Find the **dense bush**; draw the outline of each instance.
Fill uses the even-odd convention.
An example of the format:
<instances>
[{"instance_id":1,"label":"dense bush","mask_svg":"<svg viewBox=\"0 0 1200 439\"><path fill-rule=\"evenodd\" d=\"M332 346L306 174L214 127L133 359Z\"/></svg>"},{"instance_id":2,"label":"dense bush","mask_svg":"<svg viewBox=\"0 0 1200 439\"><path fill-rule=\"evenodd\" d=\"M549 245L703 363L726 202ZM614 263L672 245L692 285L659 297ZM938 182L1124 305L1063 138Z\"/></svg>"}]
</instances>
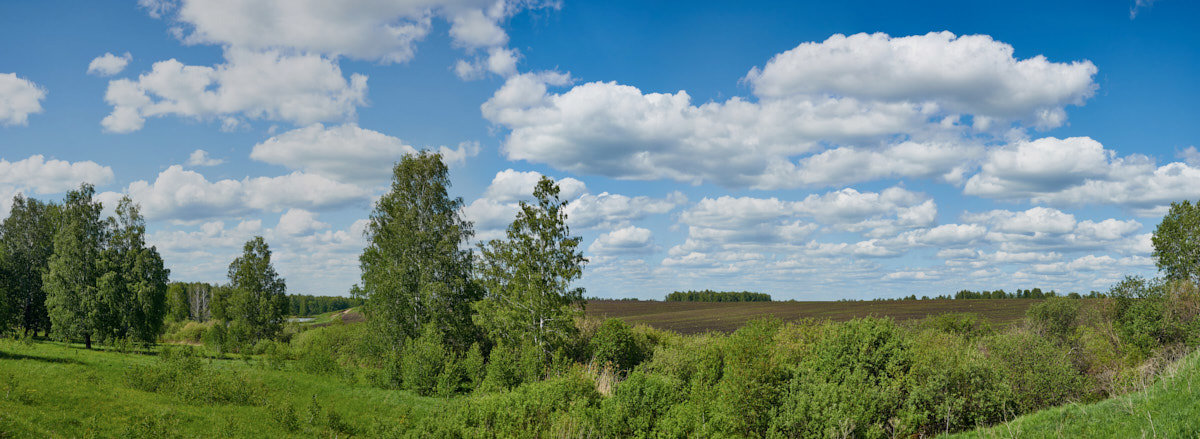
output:
<instances>
[{"instance_id":1,"label":"dense bush","mask_svg":"<svg viewBox=\"0 0 1200 439\"><path fill-rule=\"evenodd\" d=\"M1015 331L990 337L984 341L989 360L1001 371L1012 390L1015 410L1019 413L1027 413L1038 409L1073 401L1091 399L1096 389L1092 380L1082 374L1073 366L1068 352L1046 338L1030 331Z\"/></svg>"},{"instance_id":2,"label":"dense bush","mask_svg":"<svg viewBox=\"0 0 1200 439\"><path fill-rule=\"evenodd\" d=\"M886 437L891 428L889 421L902 406L904 379L912 363L909 340L905 338L902 328L889 319L866 318L835 325L828 336L817 342L807 358L795 369L782 397L778 413L770 425L771 433L795 437L831 436Z\"/></svg>"},{"instance_id":3,"label":"dense bush","mask_svg":"<svg viewBox=\"0 0 1200 439\"><path fill-rule=\"evenodd\" d=\"M995 330L990 323L978 315L971 313L946 313L930 317L923 320L917 325L918 328L929 329L944 333L959 335L969 338L975 338L992 334Z\"/></svg>"},{"instance_id":4,"label":"dense bush","mask_svg":"<svg viewBox=\"0 0 1200 439\"><path fill-rule=\"evenodd\" d=\"M1041 333L1059 340L1064 340L1071 336L1078 324L1080 305L1080 301L1063 297L1053 297L1042 302L1031 305L1026 314L1028 321Z\"/></svg>"},{"instance_id":5,"label":"dense bush","mask_svg":"<svg viewBox=\"0 0 1200 439\"><path fill-rule=\"evenodd\" d=\"M632 330L629 325L618 319L608 319L600 326L591 340L591 349L594 360L600 364L610 363L619 370L630 370L643 360L643 354Z\"/></svg>"}]
</instances>

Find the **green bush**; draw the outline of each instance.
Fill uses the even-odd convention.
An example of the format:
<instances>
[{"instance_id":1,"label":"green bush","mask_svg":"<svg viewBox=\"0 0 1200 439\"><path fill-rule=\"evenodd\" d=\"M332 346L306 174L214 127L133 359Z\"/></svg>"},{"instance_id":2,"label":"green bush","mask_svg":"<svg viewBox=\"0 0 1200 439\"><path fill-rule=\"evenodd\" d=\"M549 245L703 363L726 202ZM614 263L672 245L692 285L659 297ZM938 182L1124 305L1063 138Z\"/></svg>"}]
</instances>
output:
<instances>
[{"instance_id":1,"label":"green bush","mask_svg":"<svg viewBox=\"0 0 1200 439\"><path fill-rule=\"evenodd\" d=\"M897 435L929 437L941 432L964 430L1005 420L1005 415L1012 412L1012 393L1003 376L975 345L964 336L926 331L917 335L911 347L912 364L905 380L906 396L895 427Z\"/></svg>"},{"instance_id":2,"label":"green bush","mask_svg":"<svg viewBox=\"0 0 1200 439\"><path fill-rule=\"evenodd\" d=\"M1060 341L1065 340L1074 333L1079 321L1080 300L1063 297L1053 297L1031 306L1026 313L1026 318L1031 325L1046 335L1053 337Z\"/></svg>"},{"instance_id":3,"label":"green bush","mask_svg":"<svg viewBox=\"0 0 1200 439\"><path fill-rule=\"evenodd\" d=\"M633 372L628 378L617 385L612 396L602 402L598 422L604 437L652 437L658 420L664 416L676 405L681 402L684 395L679 390L681 384L670 378L651 375L640 372Z\"/></svg>"},{"instance_id":4,"label":"green bush","mask_svg":"<svg viewBox=\"0 0 1200 439\"><path fill-rule=\"evenodd\" d=\"M989 361L1002 372L1011 389L1016 412L1025 413L1071 401L1085 400L1093 396L1096 390L1091 381L1072 366L1068 353L1046 338L1027 331L1018 331L986 338L984 343Z\"/></svg>"},{"instance_id":5,"label":"green bush","mask_svg":"<svg viewBox=\"0 0 1200 439\"><path fill-rule=\"evenodd\" d=\"M420 337L408 341L405 345L400 357L401 364L400 368L403 387L420 395L427 396L436 393L439 377L442 373L447 357L447 350L443 343L443 335L431 324L425 328Z\"/></svg>"},{"instance_id":6,"label":"green bush","mask_svg":"<svg viewBox=\"0 0 1200 439\"><path fill-rule=\"evenodd\" d=\"M603 322L591 340L591 348L594 360L601 364L610 363L619 370L629 370L642 361L643 355L630 326L621 320L617 319L609 319Z\"/></svg>"},{"instance_id":7,"label":"green bush","mask_svg":"<svg viewBox=\"0 0 1200 439\"><path fill-rule=\"evenodd\" d=\"M232 340L228 335L228 330L226 326L220 322L216 322L201 334L202 341L205 346L219 354L223 354L231 351L232 344Z\"/></svg>"},{"instance_id":8,"label":"green bush","mask_svg":"<svg viewBox=\"0 0 1200 439\"><path fill-rule=\"evenodd\" d=\"M973 313L945 313L923 319L917 326L920 329L930 329L935 331L963 336L969 338L976 338L992 334L996 331L989 322L978 315Z\"/></svg>"},{"instance_id":9,"label":"green bush","mask_svg":"<svg viewBox=\"0 0 1200 439\"><path fill-rule=\"evenodd\" d=\"M892 428L889 421L902 408L904 380L912 364L910 345L901 328L890 319L866 318L833 325L827 336L819 340L799 366L792 370L792 377L784 388L776 417L771 420L770 434L795 437L848 436L873 438L886 437Z\"/></svg>"},{"instance_id":10,"label":"green bush","mask_svg":"<svg viewBox=\"0 0 1200 439\"><path fill-rule=\"evenodd\" d=\"M163 341L174 342L201 343L203 334L213 325L213 322L202 323L194 321L187 321L185 322L173 322L167 325L167 328L162 337Z\"/></svg>"}]
</instances>

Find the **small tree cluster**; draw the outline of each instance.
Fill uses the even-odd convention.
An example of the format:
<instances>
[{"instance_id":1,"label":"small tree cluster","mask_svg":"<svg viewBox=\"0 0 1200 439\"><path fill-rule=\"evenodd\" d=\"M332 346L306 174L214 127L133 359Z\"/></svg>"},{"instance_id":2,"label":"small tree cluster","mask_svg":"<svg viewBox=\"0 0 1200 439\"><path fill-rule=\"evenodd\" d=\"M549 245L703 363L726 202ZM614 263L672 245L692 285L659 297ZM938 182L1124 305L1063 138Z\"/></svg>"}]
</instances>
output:
<instances>
[{"instance_id":1,"label":"small tree cluster","mask_svg":"<svg viewBox=\"0 0 1200 439\"><path fill-rule=\"evenodd\" d=\"M721 291L703 290L701 291L678 291L670 293L666 297L665 301L698 302L769 302L772 300L769 294L745 291L737 292L729 292Z\"/></svg>"},{"instance_id":2,"label":"small tree cluster","mask_svg":"<svg viewBox=\"0 0 1200 439\"><path fill-rule=\"evenodd\" d=\"M542 178L534 190L535 203L521 202L519 214L503 238L478 245L478 258L469 245L474 226L462 216L463 199L448 196L449 171L438 154L424 152L407 156L394 166L391 190L376 203L367 231L368 245L361 256L362 286L353 291L367 299L364 309L375 332L383 336L392 354L400 357L432 345L431 334L439 336L449 358L463 355L472 347L501 354L511 347L534 346L542 357L566 347L576 339L575 319L582 314L583 290L570 285L582 275L583 258L577 237L572 237L566 223L565 201L559 199L559 189L552 179ZM397 381L415 381L412 376Z\"/></svg>"},{"instance_id":3,"label":"small tree cluster","mask_svg":"<svg viewBox=\"0 0 1200 439\"><path fill-rule=\"evenodd\" d=\"M65 340L82 340L89 349L94 340L111 340L129 338L148 343L154 342L161 331L166 308L166 289L169 273L156 249L145 245L145 223L136 206L128 197L121 200L116 210L117 217L101 219L102 204L93 200L94 188L86 184L68 193L58 216L57 229L53 238L53 250L42 278L47 313L56 337Z\"/></svg>"}]
</instances>

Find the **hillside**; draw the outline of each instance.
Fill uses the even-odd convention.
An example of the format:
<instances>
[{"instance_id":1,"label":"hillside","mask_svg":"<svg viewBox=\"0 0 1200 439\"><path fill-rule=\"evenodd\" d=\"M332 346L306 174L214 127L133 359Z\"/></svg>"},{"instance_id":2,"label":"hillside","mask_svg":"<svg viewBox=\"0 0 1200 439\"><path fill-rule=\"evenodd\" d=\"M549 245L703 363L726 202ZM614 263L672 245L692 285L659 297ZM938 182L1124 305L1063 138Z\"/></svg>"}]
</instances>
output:
<instances>
[{"instance_id":1,"label":"hillside","mask_svg":"<svg viewBox=\"0 0 1200 439\"><path fill-rule=\"evenodd\" d=\"M1039 411L993 427L944 437L951 438L1061 437L1070 438L1118 438L1151 437L1173 438L1200 437L1200 352L1194 352L1182 360L1167 367L1158 381L1149 385L1142 391L1128 394L1085 405L1071 404Z\"/></svg>"}]
</instances>

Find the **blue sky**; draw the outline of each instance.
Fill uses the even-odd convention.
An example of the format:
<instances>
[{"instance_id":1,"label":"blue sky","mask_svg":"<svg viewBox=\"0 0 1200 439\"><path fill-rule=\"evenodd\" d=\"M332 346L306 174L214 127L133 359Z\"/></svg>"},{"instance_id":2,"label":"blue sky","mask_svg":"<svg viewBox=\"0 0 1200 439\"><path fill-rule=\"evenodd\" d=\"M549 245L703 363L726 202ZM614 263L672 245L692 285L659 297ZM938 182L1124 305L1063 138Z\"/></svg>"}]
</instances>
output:
<instances>
[{"instance_id":1,"label":"blue sky","mask_svg":"<svg viewBox=\"0 0 1200 439\"><path fill-rule=\"evenodd\" d=\"M1154 274L1148 238L1171 200L1200 199L1198 46L1200 6L1185 1L1025 2L699 2L687 3L398 0L394 2L265 1L251 7L229 0L144 0L125 2L0 2L0 194L54 199L83 180L94 183L108 205L126 192L143 205L152 243L161 248L175 280L220 282L243 241L265 235L293 293L342 294L357 281L363 222L386 183L390 163L415 148L444 151L452 164L453 193L463 197L480 239L497 238L540 173L558 178L571 202L572 225L591 260L582 283L590 296L657 298L676 289L708 288L764 291L778 298L820 300L942 294L965 288L1101 290L1125 274Z\"/></svg>"}]
</instances>

